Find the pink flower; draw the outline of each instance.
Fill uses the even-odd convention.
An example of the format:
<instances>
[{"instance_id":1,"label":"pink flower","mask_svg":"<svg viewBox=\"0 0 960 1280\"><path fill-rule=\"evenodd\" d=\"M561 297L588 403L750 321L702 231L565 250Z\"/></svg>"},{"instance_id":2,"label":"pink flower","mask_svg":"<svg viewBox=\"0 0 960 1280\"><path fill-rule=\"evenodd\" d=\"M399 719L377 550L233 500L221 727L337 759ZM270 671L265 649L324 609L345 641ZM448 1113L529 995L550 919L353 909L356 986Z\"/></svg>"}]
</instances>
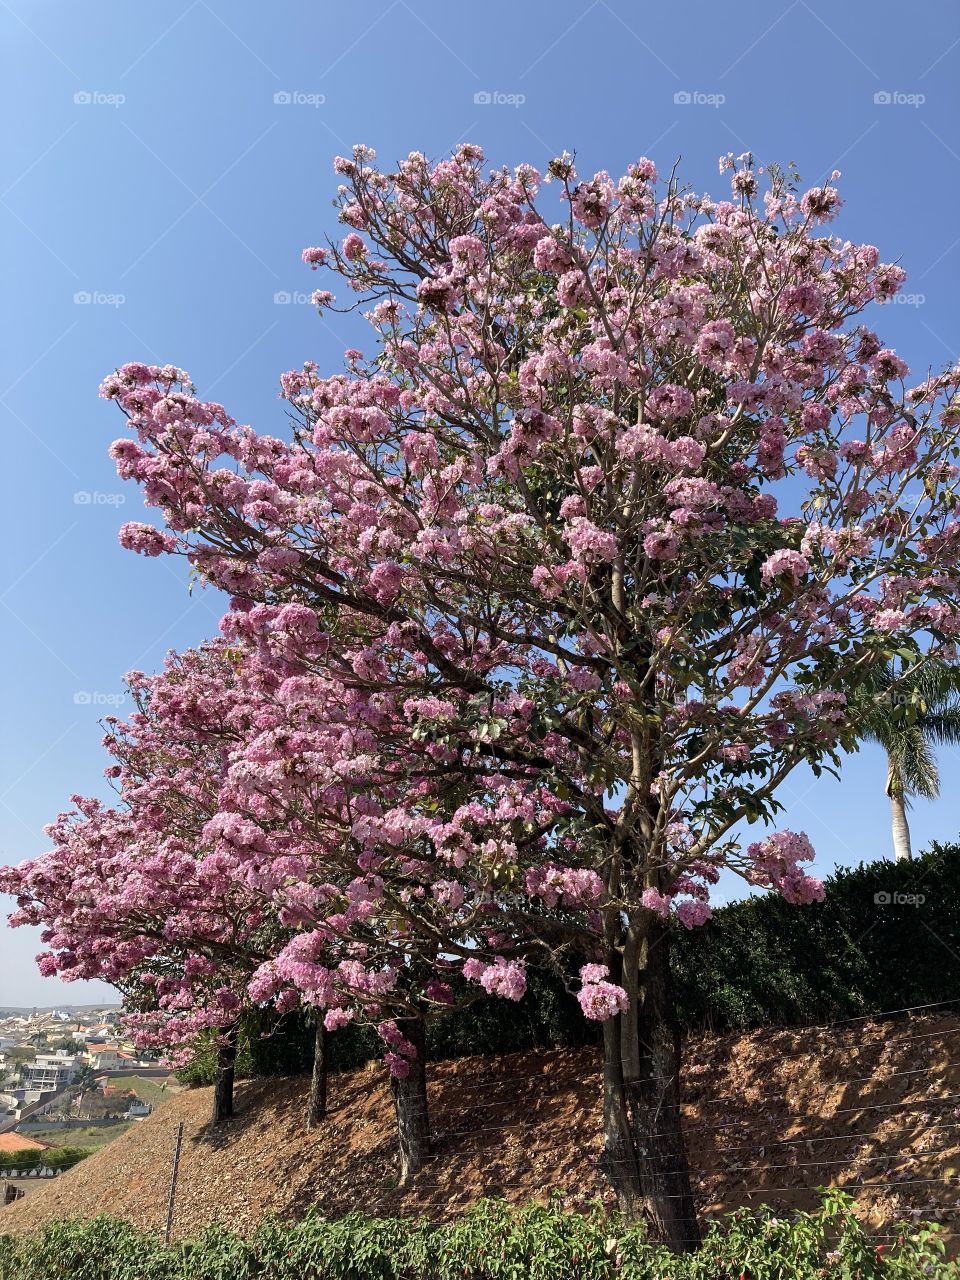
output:
<instances>
[{"instance_id":1,"label":"pink flower","mask_svg":"<svg viewBox=\"0 0 960 1280\"><path fill-rule=\"evenodd\" d=\"M303 250L301 256L304 263L310 265L314 270L319 266L324 264L328 256L328 252L325 248L317 247L308 247Z\"/></svg>"},{"instance_id":2,"label":"pink flower","mask_svg":"<svg viewBox=\"0 0 960 1280\"><path fill-rule=\"evenodd\" d=\"M592 963L582 966L579 972L582 983L587 984L595 984L605 979L609 976L609 968L605 965Z\"/></svg>"},{"instance_id":3,"label":"pink flower","mask_svg":"<svg viewBox=\"0 0 960 1280\"><path fill-rule=\"evenodd\" d=\"M697 900L685 900L677 905L676 910L677 917L688 930L701 925L711 917L712 911L707 903Z\"/></svg>"},{"instance_id":4,"label":"pink flower","mask_svg":"<svg viewBox=\"0 0 960 1280\"><path fill-rule=\"evenodd\" d=\"M154 557L174 550L176 546L175 536L163 532L150 525L139 522L130 522L123 525L119 532L119 542L122 547L150 557Z\"/></svg>"},{"instance_id":5,"label":"pink flower","mask_svg":"<svg viewBox=\"0 0 960 1280\"><path fill-rule=\"evenodd\" d=\"M830 186L812 188L804 194L800 202L802 212L816 222L826 222L832 220L836 215L843 202L837 190Z\"/></svg>"},{"instance_id":6,"label":"pink flower","mask_svg":"<svg viewBox=\"0 0 960 1280\"><path fill-rule=\"evenodd\" d=\"M764 582L769 582L788 576L796 586L809 571L810 567L808 561L800 552L787 549L782 549L775 552L764 561L761 570L761 577Z\"/></svg>"},{"instance_id":7,"label":"pink flower","mask_svg":"<svg viewBox=\"0 0 960 1280\"><path fill-rule=\"evenodd\" d=\"M644 890L641 896L641 904L665 919L667 918L671 899L652 887Z\"/></svg>"},{"instance_id":8,"label":"pink flower","mask_svg":"<svg viewBox=\"0 0 960 1280\"><path fill-rule=\"evenodd\" d=\"M488 966L480 977L480 985L490 994L514 1001L521 1000L526 991L526 978L524 964L519 961L507 961L503 956L497 956L493 965Z\"/></svg>"},{"instance_id":9,"label":"pink flower","mask_svg":"<svg viewBox=\"0 0 960 1280\"><path fill-rule=\"evenodd\" d=\"M675 536L666 532L655 532L647 535L643 541L643 547L646 554L651 560L660 561L666 561L675 559L679 551L679 543Z\"/></svg>"},{"instance_id":10,"label":"pink flower","mask_svg":"<svg viewBox=\"0 0 960 1280\"><path fill-rule=\"evenodd\" d=\"M468 959L463 966L463 974L469 980L478 982L489 994L516 1001L522 998L526 990L526 976L523 961L509 961L502 956L496 956L493 964L487 964L475 958Z\"/></svg>"},{"instance_id":11,"label":"pink flower","mask_svg":"<svg viewBox=\"0 0 960 1280\"><path fill-rule=\"evenodd\" d=\"M699 359L711 368L718 369L722 367L735 342L736 332L728 320L715 320L703 325L694 348Z\"/></svg>"},{"instance_id":12,"label":"pink flower","mask_svg":"<svg viewBox=\"0 0 960 1280\"><path fill-rule=\"evenodd\" d=\"M693 395L687 388L671 384L664 384L653 391L648 399L647 408L652 417L668 422L673 421L688 414L693 406Z\"/></svg>"},{"instance_id":13,"label":"pink flower","mask_svg":"<svg viewBox=\"0 0 960 1280\"><path fill-rule=\"evenodd\" d=\"M566 522L564 537L576 559L588 561L594 560L611 562L616 559L618 549L615 535L601 529L585 517L575 517Z\"/></svg>"},{"instance_id":14,"label":"pink flower","mask_svg":"<svg viewBox=\"0 0 960 1280\"><path fill-rule=\"evenodd\" d=\"M578 994L577 998L584 1016L592 1020L603 1021L627 1011L631 1005L626 991L621 987L604 980L585 983Z\"/></svg>"},{"instance_id":15,"label":"pink flower","mask_svg":"<svg viewBox=\"0 0 960 1280\"><path fill-rule=\"evenodd\" d=\"M347 1025L353 1020L354 1014L352 1010L337 1008L332 1008L327 1010L324 1019L324 1025L327 1031L332 1032Z\"/></svg>"}]
</instances>

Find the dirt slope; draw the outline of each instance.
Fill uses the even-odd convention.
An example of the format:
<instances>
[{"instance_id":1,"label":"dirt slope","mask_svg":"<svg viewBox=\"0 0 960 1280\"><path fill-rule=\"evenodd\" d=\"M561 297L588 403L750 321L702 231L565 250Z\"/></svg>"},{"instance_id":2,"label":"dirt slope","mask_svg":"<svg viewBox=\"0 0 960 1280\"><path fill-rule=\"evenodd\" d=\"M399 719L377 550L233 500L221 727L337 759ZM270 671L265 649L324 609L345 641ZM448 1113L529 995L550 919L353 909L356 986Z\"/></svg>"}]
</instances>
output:
<instances>
[{"instance_id":1,"label":"dirt slope","mask_svg":"<svg viewBox=\"0 0 960 1280\"><path fill-rule=\"evenodd\" d=\"M115 1212L145 1229L159 1229L164 1219L175 1126L182 1118L185 1129L174 1235L189 1235L210 1222L249 1232L268 1211L294 1217L314 1203L333 1216L358 1207L370 1213L445 1217L483 1195L502 1195L519 1202L559 1188L571 1208L609 1195L594 1167L599 1150L599 1057L594 1051L556 1051L435 1064L429 1085L436 1156L408 1191L396 1189L390 1096L379 1065L331 1080L331 1114L323 1128L309 1135L301 1127L307 1083L301 1079L245 1083L238 1087L238 1115L215 1134L208 1129L209 1089L181 1092L104 1150L0 1213L0 1231L27 1232L49 1217ZM880 1231L907 1214L936 1218L960 1231L960 1011L881 1024L857 1022L824 1030L785 1030L698 1039L687 1047L685 1117L701 1207L708 1212L763 1201L786 1208L811 1206L821 1184L854 1185L872 1227Z\"/></svg>"}]
</instances>

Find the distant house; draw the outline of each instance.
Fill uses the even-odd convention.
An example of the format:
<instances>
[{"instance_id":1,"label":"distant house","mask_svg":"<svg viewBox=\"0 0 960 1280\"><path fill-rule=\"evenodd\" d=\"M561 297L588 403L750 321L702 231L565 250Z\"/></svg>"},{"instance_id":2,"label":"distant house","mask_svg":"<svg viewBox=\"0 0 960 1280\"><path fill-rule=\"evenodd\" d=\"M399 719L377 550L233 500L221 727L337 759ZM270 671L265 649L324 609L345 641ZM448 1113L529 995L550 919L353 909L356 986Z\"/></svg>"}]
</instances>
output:
<instances>
[{"instance_id":1,"label":"distant house","mask_svg":"<svg viewBox=\"0 0 960 1280\"><path fill-rule=\"evenodd\" d=\"M34 1061L23 1064L23 1083L27 1096L35 1094L39 1097L43 1092L55 1092L71 1084L77 1075L81 1064L77 1057L61 1052L49 1054L37 1054Z\"/></svg>"},{"instance_id":2,"label":"distant house","mask_svg":"<svg viewBox=\"0 0 960 1280\"><path fill-rule=\"evenodd\" d=\"M137 1065L136 1060L129 1054L115 1047L98 1045L96 1046L88 1046L88 1057L91 1067L97 1072L129 1068Z\"/></svg>"}]
</instances>

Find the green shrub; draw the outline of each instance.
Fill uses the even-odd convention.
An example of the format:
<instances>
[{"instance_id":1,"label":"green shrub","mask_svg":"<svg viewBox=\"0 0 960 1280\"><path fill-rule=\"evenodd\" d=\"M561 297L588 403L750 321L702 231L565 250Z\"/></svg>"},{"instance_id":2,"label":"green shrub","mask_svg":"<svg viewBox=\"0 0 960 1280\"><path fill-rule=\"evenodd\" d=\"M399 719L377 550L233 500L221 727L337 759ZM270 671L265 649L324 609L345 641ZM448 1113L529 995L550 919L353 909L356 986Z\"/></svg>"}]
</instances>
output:
<instances>
[{"instance_id":1,"label":"green shrub","mask_svg":"<svg viewBox=\"0 0 960 1280\"><path fill-rule=\"evenodd\" d=\"M311 1213L296 1224L267 1220L249 1240L215 1227L193 1240L165 1248L154 1234L142 1233L117 1218L101 1217L90 1222L56 1221L30 1237L0 1236L0 1277L4 1280L417 1280L741 1280L881 1280L960 1279L960 1266L947 1260L942 1232L937 1227L903 1227L889 1249L875 1246L853 1214L851 1199L832 1191L817 1212L780 1217L770 1209L739 1210L710 1225L701 1250L680 1259L646 1240L642 1227L627 1227L597 1211L585 1214L565 1214L558 1201L516 1209L497 1201L483 1201L452 1224L436 1226L419 1220L369 1219L357 1213L332 1222Z\"/></svg>"},{"instance_id":2,"label":"green shrub","mask_svg":"<svg viewBox=\"0 0 960 1280\"><path fill-rule=\"evenodd\" d=\"M678 929L673 951L678 1007L687 1029L729 1030L774 1024L799 1025L842 1019L958 999L960 989L960 844L936 845L912 862L877 861L852 870L841 869L827 881L824 903L799 908L769 894L722 907L705 927L688 932ZM924 900L896 903L896 894ZM878 895L889 895L890 902L877 902Z\"/></svg>"},{"instance_id":3,"label":"green shrub","mask_svg":"<svg viewBox=\"0 0 960 1280\"><path fill-rule=\"evenodd\" d=\"M54 1169L68 1169L94 1152L90 1149L78 1147L64 1146L42 1149L30 1148L0 1153L0 1171L40 1169L44 1167Z\"/></svg>"}]
</instances>

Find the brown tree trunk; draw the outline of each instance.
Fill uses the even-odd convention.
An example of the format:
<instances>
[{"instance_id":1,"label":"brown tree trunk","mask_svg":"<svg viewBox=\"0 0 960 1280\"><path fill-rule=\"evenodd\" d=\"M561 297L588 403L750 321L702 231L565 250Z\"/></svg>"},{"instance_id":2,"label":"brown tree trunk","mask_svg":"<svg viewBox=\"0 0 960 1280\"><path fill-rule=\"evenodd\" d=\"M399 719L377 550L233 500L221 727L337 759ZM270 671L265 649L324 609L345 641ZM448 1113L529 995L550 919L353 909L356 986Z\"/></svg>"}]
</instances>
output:
<instances>
[{"instance_id":1,"label":"brown tree trunk","mask_svg":"<svg viewBox=\"0 0 960 1280\"><path fill-rule=\"evenodd\" d=\"M625 1081L630 1107L644 1212L653 1234L677 1252L694 1250L701 1239L682 1124L680 1079L681 1045L670 966L670 926L656 916L648 926L641 950L641 982L638 1012L639 1070L634 1078Z\"/></svg>"},{"instance_id":2,"label":"brown tree trunk","mask_svg":"<svg viewBox=\"0 0 960 1280\"><path fill-rule=\"evenodd\" d=\"M315 1046L308 1108L307 1125L308 1129L315 1129L326 1115L328 1062L327 1053L328 1034L321 1018L317 1023L315 1034Z\"/></svg>"},{"instance_id":3,"label":"brown tree trunk","mask_svg":"<svg viewBox=\"0 0 960 1280\"><path fill-rule=\"evenodd\" d=\"M396 1114L399 1150L399 1185L404 1186L422 1168L430 1150L430 1129L427 1103L425 1025L421 1017L399 1023L404 1034L416 1048L418 1054L410 1063L408 1075L402 1078L391 1076L391 1088Z\"/></svg>"},{"instance_id":4,"label":"brown tree trunk","mask_svg":"<svg viewBox=\"0 0 960 1280\"><path fill-rule=\"evenodd\" d=\"M599 1166L616 1193L620 1210L629 1221L638 1216L641 1199L641 1192L634 1140L625 1087L623 1046L629 1035L625 1030L629 1015L620 1016L603 1021L604 1051L603 1084L603 1121L604 1143ZM615 952L608 959L611 981L621 982L619 953Z\"/></svg>"},{"instance_id":5,"label":"brown tree trunk","mask_svg":"<svg viewBox=\"0 0 960 1280\"><path fill-rule=\"evenodd\" d=\"M237 1028L233 1027L223 1033L225 1041L218 1046L217 1055L217 1064L213 1095L212 1124L217 1125L234 1115L234 1088L237 1040Z\"/></svg>"}]
</instances>

